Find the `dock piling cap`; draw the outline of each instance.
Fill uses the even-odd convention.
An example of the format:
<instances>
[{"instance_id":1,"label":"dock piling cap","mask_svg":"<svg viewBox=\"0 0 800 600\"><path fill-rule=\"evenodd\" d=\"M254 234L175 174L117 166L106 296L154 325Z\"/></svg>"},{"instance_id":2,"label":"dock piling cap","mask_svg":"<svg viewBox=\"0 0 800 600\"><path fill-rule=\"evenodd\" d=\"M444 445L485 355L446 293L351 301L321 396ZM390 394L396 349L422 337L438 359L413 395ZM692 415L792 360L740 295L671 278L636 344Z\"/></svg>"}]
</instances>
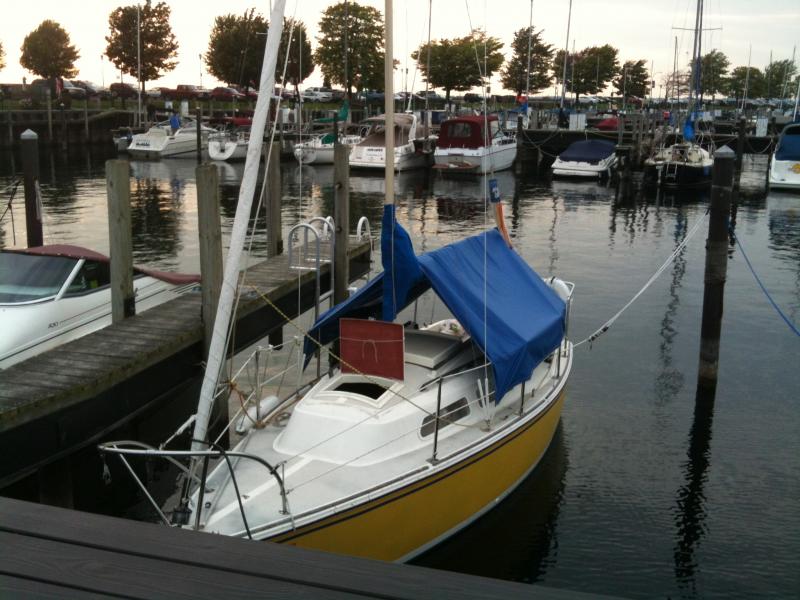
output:
<instances>
[{"instance_id":1,"label":"dock piling cap","mask_svg":"<svg viewBox=\"0 0 800 600\"><path fill-rule=\"evenodd\" d=\"M721 148L717 149L714 154L715 158L724 158L722 159L730 158L734 158L735 154L733 150L727 145Z\"/></svg>"},{"instance_id":2,"label":"dock piling cap","mask_svg":"<svg viewBox=\"0 0 800 600\"><path fill-rule=\"evenodd\" d=\"M20 136L20 139L23 140L34 139L32 140L38 139L38 134L30 129L26 129Z\"/></svg>"}]
</instances>

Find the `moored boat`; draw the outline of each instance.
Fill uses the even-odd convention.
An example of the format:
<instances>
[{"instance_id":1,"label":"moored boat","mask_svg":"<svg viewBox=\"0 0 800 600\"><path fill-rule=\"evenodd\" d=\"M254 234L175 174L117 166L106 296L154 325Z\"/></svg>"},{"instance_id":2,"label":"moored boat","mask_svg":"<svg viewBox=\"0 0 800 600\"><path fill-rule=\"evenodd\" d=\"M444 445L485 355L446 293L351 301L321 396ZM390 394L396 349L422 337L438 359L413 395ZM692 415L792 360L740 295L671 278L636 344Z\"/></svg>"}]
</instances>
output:
<instances>
[{"instance_id":1,"label":"moored boat","mask_svg":"<svg viewBox=\"0 0 800 600\"><path fill-rule=\"evenodd\" d=\"M4 368L109 325L111 321L111 301L109 259L103 255L81 247L66 245L52 245L25 249L0 251L0 332L0 368ZM137 312L147 310L195 287L200 276L169 273L136 267L134 281Z\"/></svg>"},{"instance_id":2,"label":"moored boat","mask_svg":"<svg viewBox=\"0 0 800 600\"><path fill-rule=\"evenodd\" d=\"M294 145L293 153L298 162L305 164L312 164L317 165L334 163L334 145L335 137L333 133L327 133L315 136L304 142L299 142ZM340 135L339 138L341 144L352 146L359 144L364 138L359 135Z\"/></svg>"},{"instance_id":3,"label":"moored boat","mask_svg":"<svg viewBox=\"0 0 800 600\"><path fill-rule=\"evenodd\" d=\"M567 177L600 179L610 176L617 163L617 158L615 154L616 144L605 140L582 140L573 143L564 151L558 155L552 166L553 177Z\"/></svg>"},{"instance_id":4,"label":"moored boat","mask_svg":"<svg viewBox=\"0 0 800 600\"><path fill-rule=\"evenodd\" d=\"M659 149L644 161L644 175L646 180L659 186L684 188L685 187L702 187L710 184L713 159L710 152L696 143L690 142L681 142Z\"/></svg>"},{"instance_id":5,"label":"moored boat","mask_svg":"<svg viewBox=\"0 0 800 600\"><path fill-rule=\"evenodd\" d=\"M132 158L154 159L193 154L197 153L197 121L193 119L183 119L180 128L173 132L168 122L160 123L150 128L146 133L134 135L128 147L127 151ZM217 130L200 124L201 149L207 149L209 136Z\"/></svg>"},{"instance_id":6,"label":"moored boat","mask_svg":"<svg viewBox=\"0 0 800 600\"><path fill-rule=\"evenodd\" d=\"M770 188L796 190L800 190L800 123L786 125L781 133L774 153L771 158L769 177Z\"/></svg>"},{"instance_id":7,"label":"moored boat","mask_svg":"<svg viewBox=\"0 0 800 600\"><path fill-rule=\"evenodd\" d=\"M485 115L483 116L463 116L446 120L441 126L434 157L436 169L444 173L471 173L482 174L506 169L511 167L516 157L516 143L514 137L503 132L500 128L497 115Z\"/></svg>"},{"instance_id":8,"label":"moored boat","mask_svg":"<svg viewBox=\"0 0 800 600\"><path fill-rule=\"evenodd\" d=\"M394 169L398 171L429 166L433 153L425 147L425 140L417 137L417 116L411 112L394 115ZM350 155L350 168L377 169L384 169L387 154L385 146L385 114L365 120L371 126L365 138L352 148Z\"/></svg>"}]
</instances>

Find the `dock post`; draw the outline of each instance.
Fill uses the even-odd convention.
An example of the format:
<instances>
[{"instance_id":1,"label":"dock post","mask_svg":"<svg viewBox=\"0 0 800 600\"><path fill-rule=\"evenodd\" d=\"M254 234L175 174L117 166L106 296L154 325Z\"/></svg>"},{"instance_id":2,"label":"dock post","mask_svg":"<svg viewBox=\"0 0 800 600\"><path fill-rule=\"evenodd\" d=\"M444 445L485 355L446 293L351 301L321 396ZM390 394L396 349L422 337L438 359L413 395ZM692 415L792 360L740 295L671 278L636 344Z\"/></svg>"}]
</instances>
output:
<instances>
[{"instance_id":1,"label":"dock post","mask_svg":"<svg viewBox=\"0 0 800 600\"><path fill-rule=\"evenodd\" d=\"M276 121L278 128L280 148L282 154L285 147L283 113L283 109L280 109L278 112Z\"/></svg>"},{"instance_id":2,"label":"dock post","mask_svg":"<svg viewBox=\"0 0 800 600\"><path fill-rule=\"evenodd\" d=\"M213 332L214 323L222 282L223 267L220 216L219 174L216 165L206 163L196 167L197 205L201 279L201 289L202 303L201 314L204 327L204 357L207 357L209 346Z\"/></svg>"},{"instance_id":3,"label":"dock post","mask_svg":"<svg viewBox=\"0 0 800 600\"><path fill-rule=\"evenodd\" d=\"M88 146L90 139L89 125L88 112L88 104L89 100L87 95L84 102L84 127L85 141Z\"/></svg>"},{"instance_id":4,"label":"dock post","mask_svg":"<svg viewBox=\"0 0 800 600\"><path fill-rule=\"evenodd\" d=\"M11 110L8 110L6 114L7 116L8 138L9 149L13 149L14 142L13 127L13 115Z\"/></svg>"},{"instance_id":5,"label":"dock post","mask_svg":"<svg viewBox=\"0 0 800 600\"><path fill-rule=\"evenodd\" d=\"M737 184L740 179L743 165L743 157L746 140L746 124L747 122L745 116L740 116L738 124L738 132L736 152L735 175Z\"/></svg>"},{"instance_id":6,"label":"dock post","mask_svg":"<svg viewBox=\"0 0 800 600\"><path fill-rule=\"evenodd\" d=\"M522 155L524 150L523 143L523 120L521 115L518 115L517 120L516 143L517 147L517 151L515 163L515 171L517 174L521 174L523 169L523 164Z\"/></svg>"},{"instance_id":7,"label":"dock post","mask_svg":"<svg viewBox=\"0 0 800 600\"><path fill-rule=\"evenodd\" d=\"M335 305L348 299L349 265L348 255L350 214L349 207L349 156L350 146L340 143L337 135L334 148L334 200L335 248L334 265L335 280L333 289Z\"/></svg>"},{"instance_id":8,"label":"dock post","mask_svg":"<svg viewBox=\"0 0 800 600\"><path fill-rule=\"evenodd\" d=\"M709 223L709 231L706 246L706 254L701 332L701 340L698 377L698 391L714 392L717 382L719 351L725 282L727 269L728 227L733 181L735 154L727 147L723 147L715 153L712 175L712 184Z\"/></svg>"},{"instance_id":9,"label":"dock post","mask_svg":"<svg viewBox=\"0 0 800 600\"><path fill-rule=\"evenodd\" d=\"M623 143L625 126L625 115L621 114L618 117L618 134L617 145L621 145Z\"/></svg>"},{"instance_id":10,"label":"dock post","mask_svg":"<svg viewBox=\"0 0 800 600\"><path fill-rule=\"evenodd\" d=\"M46 97L47 112L48 134L48 143L53 144L53 130L52 111L51 90L48 84L45 95Z\"/></svg>"},{"instance_id":11,"label":"dock post","mask_svg":"<svg viewBox=\"0 0 800 600\"><path fill-rule=\"evenodd\" d=\"M26 223L27 243L28 247L43 246L42 218L42 209L39 191L39 166L38 135L33 131L28 129L20 135L25 198Z\"/></svg>"},{"instance_id":12,"label":"dock post","mask_svg":"<svg viewBox=\"0 0 800 600\"><path fill-rule=\"evenodd\" d=\"M272 142L270 153L269 146L265 146L269 159L266 169L267 184L266 191L267 235L267 246L268 256L275 256L281 254L283 250L281 215L281 188L280 155L281 148L279 142Z\"/></svg>"},{"instance_id":13,"label":"dock post","mask_svg":"<svg viewBox=\"0 0 800 600\"><path fill-rule=\"evenodd\" d=\"M196 144L197 164L200 165L202 161L202 140L201 135L202 113L202 109L198 106L196 110Z\"/></svg>"},{"instance_id":14,"label":"dock post","mask_svg":"<svg viewBox=\"0 0 800 600\"><path fill-rule=\"evenodd\" d=\"M135 315L135 299L133 285L133 269L130 194L130 174L129 163L124 160L113 159L105 162L107 185L111 287L112 322L116 323Z\"/></svg>"},{"instance_id":15,"label":"dock post","mask_svg":"<svg viewBox=\"0 0 800 600\"><path fill-rule=\"evenodd\" d=\"M66 117L65 107L63 101L60 104L61 135L61 144L62 150L67 150L68 146L68 129Z\"/></svg>"}]
</instances>

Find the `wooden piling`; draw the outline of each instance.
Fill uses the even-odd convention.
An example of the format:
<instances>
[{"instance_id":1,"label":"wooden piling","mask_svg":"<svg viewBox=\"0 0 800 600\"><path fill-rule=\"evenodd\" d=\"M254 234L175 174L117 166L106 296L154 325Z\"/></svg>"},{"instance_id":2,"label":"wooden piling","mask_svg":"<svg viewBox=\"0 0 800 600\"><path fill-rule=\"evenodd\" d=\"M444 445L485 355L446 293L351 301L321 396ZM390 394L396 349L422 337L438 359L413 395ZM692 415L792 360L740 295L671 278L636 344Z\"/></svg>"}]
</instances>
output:
<instances>
[{"instance_id":1,"label":"wooden piling","mask_svg":"<svg viewBox=\"0 0 800 600\"><path fill-rule=\"evenodd\" d=\"M223 278L223 268L220 215L219 175L216 165L206 163L196 167L197 205L199 245L201 273L201 289L202 301L201 314L205 332L204 349L204 357L207 357Z\"/></svg>"},{"instance_id":2,"label":"wooden piling","mask_svg":"<svg viewBox=\"0 0 800 600\"><path fill-rule=\"evenodd\" d=\"M27 245L33 247L43 245L42 216L42 209L39 191L39 168L38 135L33 131L28 129L20 135L25 198Z\"/></svg>"},{"instance_id":3,"label":"wooden piling","mask_svg":"<svg viewBox=\"0 0 800 600\"><path fill-rule=\"evenodd\" d=\"M14 143L13 128L13 114L11 110L8 110L6 114L7 116L8 148L13 148Z\"/></svg>"},{"instance_id":4,"label":"wooden piling","mask_svg":"<svg viewBox=\"0 0 800 600\"><path fill-rule=\"evenodd\" d=\"M200 165L202 161L202 142L201 135L202 113L202 109L198 106L196 110L196 157L198 165Z\"/></svg>"},{"instance_id":5,"label":"wooden piling","mask_svg":"<svg viewBox=\"0 0 800 600\"><path fill-rule=\"evenodd\" d=\"M334 207L335 241L334 268L335 279L333 291L335 304L342 302L348 298L349 266L348 254L350 213L349 208L349 157L350 147L340 143L337 136L334 149Z\"/></svg>"},{"instance_id":6,"label":"wooden piling","mask_svg":"<svg viewBox=\"0 0 800 600\"><path fill-rule=\"evenodd\" d=\"M515 172L520 175L522 171L522 162L523 164L522 155L524 150L523 143L523 120L521 115L518 115L517 120L516 142L517 150L515 162Z\"/></svg>"},{"instance_id":7,"label":"wooden piling","mask_svg":"<svg viewBox=\"0 0 800 600\"><path fill-rule=\"evenodd\" d=\"M266 175L267 179L266 194L267 236L267 246L268 256L275 256L283 252L282 226L281 219L281 197L280 142L273 142L269 153L269 146L265 144L265 152L269 160L266 166Z\"/></svg>"},{"instance_id":8,"label":"wooden piling","mask_svg":"<svg viewBox=\"0 0 800 600\"><path fill-rule=\"evenodd\" d=\"M133 284L132 239L131 224L130 191L129 179L130 175L129 163L124 160L106 160L106 170L109 226L112 322L116 323L135 314L135 300Z\"/></svg>"},{"instance_id":9,"label":"wooden piling","mask_svg":"<svg viewBox=\"0 0 800 600\"><path fill-rule=\"evenodd\" d=\"M84 134L85 142L88 144L90 140L89 124L88 113L88 104L89 100L87 96L84 102Z\"/></svg>"},{"instance_id":10,"label":"wooden piling","mask_svg":"<svg viewBox=\"0 0 800 600\"><path fill-rule=\"evenodd\" d=\"M735 154L727 147L723 147L715 153L712 175L712 183L708 238L706 245L706 254L701 332L701 341L698 376L698 390L711 391L716 389L718 370L719 348L723 310L724 289L727 269L728 227L733 180Z\"/></svg>"},{"instance_id":11,"label":"wooden piling","mask_svg":"<svg viewBox=\"0 0 800 600\"><path fill-rule=\"evenodd\" d=\"M736 182L740 180L742 169L746 138L746 126L747 122L745 116L740 116L738 124L738 132L736 152L735 172Z\"/></svg>"},{"instance_id":12,"label":"wooden piling","mask_svg":"<svg viewBox=\"0 0 800 600\"><path fill-rule=\"evenodd\" d=\"M48 143L52 144L53 140L52 108L52 104L51 91L48 83L45 94L46 98L47 110L48 134Z\"/></svg>"}]
</instances>

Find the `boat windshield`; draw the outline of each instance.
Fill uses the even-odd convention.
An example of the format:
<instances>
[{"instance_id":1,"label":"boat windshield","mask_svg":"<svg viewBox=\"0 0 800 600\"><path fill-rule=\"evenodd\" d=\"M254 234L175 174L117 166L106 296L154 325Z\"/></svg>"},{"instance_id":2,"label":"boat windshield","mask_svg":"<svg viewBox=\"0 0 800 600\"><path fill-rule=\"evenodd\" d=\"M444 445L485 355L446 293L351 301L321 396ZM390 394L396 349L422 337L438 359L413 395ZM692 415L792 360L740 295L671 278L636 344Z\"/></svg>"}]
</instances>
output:
<instances>
[{"instance_id":1,"label":"boat windshield","mask_svg":"<svg viewBox=\"0 0 800 600\"><path fill-rule=\"evenodd\" d=\"M43 299L54 296L58 293L78 261L74 259L62 257L32 255L10 252L0 252L0 303L7 304L20 303Z\"/></svg>"}]
</instances>

